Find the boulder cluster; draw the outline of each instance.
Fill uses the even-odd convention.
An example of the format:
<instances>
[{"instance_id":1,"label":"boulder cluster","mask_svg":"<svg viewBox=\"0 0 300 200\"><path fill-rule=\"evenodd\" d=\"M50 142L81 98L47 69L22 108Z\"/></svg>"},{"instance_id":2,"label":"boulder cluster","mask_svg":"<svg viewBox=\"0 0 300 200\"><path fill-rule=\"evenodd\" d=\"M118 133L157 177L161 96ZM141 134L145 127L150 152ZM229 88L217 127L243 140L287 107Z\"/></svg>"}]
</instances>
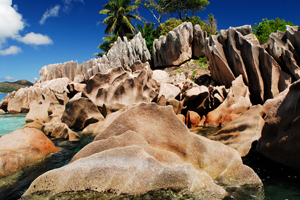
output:
<instances>
[{"instance_id":1,"label":"boulder cluster","mask_svg":"<svg viewBox=\"0 0 300 200\"><path fill-rule=\"evenodd\" d=\"M241 157L246 156L253 147L270 159L300 169L298 122L300 114L298 107L300 87L299 77L300 51L300 28L287 26L287 32L272 33L268 42L262 46L252 33L251 26L244 26L220 31L220 34L208 37L199 25L193 26L186 22L177 27L166 36L162 36L154 41L152 56L148 50L145 41L139 32L131 41L119 38L105 56L78 65L77 61L45 66L40 71L41 78L31 88L23 88L7 96L0 104L0 108L3 112L14 113L26 112L27 127L19 130L20 138L32 131L33 135L19 144L4 146L0 153L0 161L5 164L0 176L5 177L57 150L48 137L79 141L81 134L95 134L95 139L76 154L68 165L48 172L38 177L24 194L24 198L42 194L54 199L56 195L93 191L102 194L108 193L118 196L141 196L155 191L172 190L196 199L212 199L237 198L247 190L249 196L260 198L263 193L262 182L252 169L243 164ZM190 74L182 72L171 74L169 68L179 67L187 61L203 57L207 58L210 71L193 82ZM219 131L205 137L190 132L196 129L203 129L203 127L221 127ZM32 145L31 149L22 154L25 160L19 161L21 157L17 147L28 148L27 144ZM0 138L0 144L13 139L17 133L12 133ZM42 141L38 144L32 144L31 137L38 137ZM36 136L42 132L45 136ZM11 155L14 159L8 160Z\"/></svg>"}]
</instances>

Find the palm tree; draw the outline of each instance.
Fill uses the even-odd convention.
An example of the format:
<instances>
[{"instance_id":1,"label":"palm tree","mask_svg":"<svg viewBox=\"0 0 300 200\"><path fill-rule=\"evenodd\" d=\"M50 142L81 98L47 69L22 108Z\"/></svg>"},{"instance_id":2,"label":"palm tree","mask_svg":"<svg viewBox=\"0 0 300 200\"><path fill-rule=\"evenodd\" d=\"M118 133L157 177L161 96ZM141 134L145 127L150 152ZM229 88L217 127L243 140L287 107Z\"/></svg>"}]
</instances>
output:
<instances>
[{"instance_id":1,"label":"palm tree","mask_svg":"<svg viewBox=\"0 0 300 200\"><path fill-rule=\"evenodd\" d=\"M122 39L126 34L130 33L132 34L136 31L134 27L131 23L133 19L135 19L142 20L139 16L131 14L130 13L138 8L136 5L130 5L131 1L132 0L109 0L109 3L108 3L104 5L104 9L99 12L99 14L105 14L109 16L103 20L103 25L107 24L107 26L105 30L105 34L114 34L120 36Z\"/></svg>"}]
</instances>

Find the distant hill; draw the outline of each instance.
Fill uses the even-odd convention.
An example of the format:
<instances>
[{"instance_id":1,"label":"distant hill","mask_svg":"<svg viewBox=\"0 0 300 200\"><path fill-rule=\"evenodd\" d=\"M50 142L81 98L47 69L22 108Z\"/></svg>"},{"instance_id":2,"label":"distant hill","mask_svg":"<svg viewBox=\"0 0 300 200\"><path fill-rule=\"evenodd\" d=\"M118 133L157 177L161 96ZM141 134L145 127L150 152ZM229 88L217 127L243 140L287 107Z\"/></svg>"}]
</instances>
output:
<instances>
[{"instance_id":1,"label":"distant hill","mask_svg":"<svg viewBox=\"0 0 300 200\"><path fill-rule=\"evenodd\" d=\"M4 82L0 83L0 92L3 93L10 93L14 91L16 91L21 88L24 87L28 87L33 85L34 84L29 81L25 80L17 80L19 81L11 82Z\"/></svg>"}]
</instances>

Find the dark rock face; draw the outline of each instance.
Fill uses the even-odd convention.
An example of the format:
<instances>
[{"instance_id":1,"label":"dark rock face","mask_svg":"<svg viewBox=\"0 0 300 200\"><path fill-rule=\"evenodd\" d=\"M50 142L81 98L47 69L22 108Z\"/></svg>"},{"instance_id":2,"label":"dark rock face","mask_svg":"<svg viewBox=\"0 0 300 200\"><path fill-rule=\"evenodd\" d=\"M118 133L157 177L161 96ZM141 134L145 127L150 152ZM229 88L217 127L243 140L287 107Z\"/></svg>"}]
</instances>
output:
<instances>
[{"instance_id":1,"label":"dark rock face","mask_svg":"<svg viewBox=\"0 0 300 200\"><path fill-rule=\"evenodd\" d=\"M269 111L265 120L265 124L262 130L262 135L257 145L257 150L267 157L273 160L284 164L290 166L300 169L300 136L299 131L300 125L299 120L300 108L299 104L300 80L291 85L288 92L285 97L277 102Z\"/></svg>"},{"instance_id":2,"label":"dark rock face","mask_svg":"<svg viewBox=\"0 0 300 200\"><path fill-rule=\"evenodd\" d=\"M176 65L179 65L188 60L192 58L193 35L193 27L191 22L185 22L177 27L170 31L167 36L160 36L159 39L155 39L153 46L153 62L155 68L160 67L164 67Z\"/></svg>"},{"instance_id":3,"label":"dark rock face","mask_svg":"<svg viewBox=\"0 0 300 200\"><path fill-rule=\"evenodd\" d=\"M300 27L292 27L287 25L286 27L287 31L285 32L278 31L277 33L271 33L268 41L265 47L267 51L278 63L282 69L284 71L292 76L293 80L298 80L300 77L300 68L299 70L300 62Z\"/></svg>"},{"instance_id":4,"label":"dark rock face","mask_svg":"<svg viewBox=\"0 0 300 200\"><path fill-rule=\"evenodd\" d=\"M214 80L220 84L230 87L232 82L237 76L242 75L245 83L249 88L251 95L251 99L253 103L263 103L268 99L276 97L280 92L284 90L291 81L291 76L284 72L276 61L266 50L259 46L259 43L256 38L251 32L251 26L245 26L237 28L230 28L227 30L221 30L219 35L210 36L207 44L205 53L210 65L211 75Z\"/></svg>"},{"instance_id":5,"label":"dark rock face","mask_svg":"<svg viewBox=\"0 0 300 200\"><path fill-rule=\"evenodd\" d=\"M70 100L66 105L65 110L63 114L61 119L62 123L64 123L68 125L68 127L82 130L90 124L100 121L104 120L104 118L100 112L99 111L96 105L90 100L86 98L82 97L74 100Z\"/></svg>"}]
</instances>

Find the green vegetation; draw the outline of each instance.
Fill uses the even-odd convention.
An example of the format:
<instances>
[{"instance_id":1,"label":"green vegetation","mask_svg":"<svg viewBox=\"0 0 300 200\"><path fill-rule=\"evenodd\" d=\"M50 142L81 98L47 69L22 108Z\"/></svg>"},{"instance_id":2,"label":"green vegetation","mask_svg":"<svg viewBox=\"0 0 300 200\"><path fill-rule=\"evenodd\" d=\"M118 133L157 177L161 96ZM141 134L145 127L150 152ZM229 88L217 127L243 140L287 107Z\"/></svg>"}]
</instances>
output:
<instances>
[{"instance_id":1,"label":"green vegetation","mask_svg":"<svg viewBox=\"0 0 300 200\"><path fill-rule=\"evenodd\" d=\"M104 5L104 9L99 12L99 14L103 14L108 15L108 17L104 19L102 24L107 26L105 30L105 34L112 34L112 33L121 37L122 38L128 33L132 33L132 34L136 31L134 26L131 23L133 19L137 19L142 20L139 16L131 14L131 12L137 9L137 5L130 5L131 1L132 0L109 0L109 3L108 3Z\"/></svg>"},{"instance_id":2,"label":"green vegetation","mask_svg":"<svg viewBox=\"0 0 300 200\"><path fill-rule=\"evenodd\" d=\"M105 31L106 37L103 38L103 42L97 47L105 53L95 53L96 56L102 56L107 53L119 36L122 40L124 35L129 39L133 38L135 33L140 32L145 39L147 47L152 54L153 42L162 35L167 35L172 30L184 22L190 22L194 25L199 24L203 31L207 31L208 35L217 34L216 20L212 14L210 14L205 22L195 15L205 9L205 6L209 5L209 1L205 0L135 0L133 5L133 0L109 0L109 3L105 4L103 9L98 13L108 15L108 17L104 19L102 25L107 25ZM151 23L145 19L143 19L143 24L136 23L136 29L131 23L133 19L142 19L140 16L131 14L133 11L137 11L137 9L146 9L151 12L157 23ZM176 18L170 18L163 23L162 22L162 15L168 15Z\"/></svg>"},{"instance_id":3,"label":"green vegetation","mask_svg":"<svg viewBox=\"0 0 300 200\"><path fill-rule=\"evenodd\" d=\"M26 80L18 80L20 81L12 82L4 82L0 83L0 92L3 93L10 93L14 91L16 91L21 88L24 87L30 86L34 85L30 82Z\"/></svg>"},{"instance_id":4,"label":"green vegetation","mask_svg":"<svg viewBox=\"0 0 300 200\"><path fill-rule=\"evenodd\" d=\"M205 6L209 5L209 2L206 0L175 0L177 1L171 0L167 0L163 2L165 3L164 4L168 5L165 10L166 13L179 19L183 21L185 21L185 19L189 17L193 17L203 10L205 10ZM189 16L188 14L189 11Z\"/></svg>"},{"instance_id":5,"label":"green vegetation","mask_svg":"<svg viewBox=\"0 0 300 200\"><path fill-rule=\"evenodd\" d=\"M97 47L102 50L106 53L107 53L110 48L117 39L119 37L121 37L121 39L125 36L127 36L127 38L133 37L133 35L136 31L135 27L132 24L132 20L135 19L142 20L139 16L131 14L132 12L138 8L136 5L129 5L131 4L131 0L109 0L109 3L108 3L104 5L104 9L99 12L99 14L104 14L109 16L103 20L102 25L107 25L107 26L104 32L107 36L103 38L104 42ZM94 55L100 56L104 55L100 53L95 53Z\"/></svg>"},{"instance_id":6,"label":"green vegetation","mask_svg":"<svg viewBox=\"0 0 300 200\"><path fill-rule=\"evenodd\" d=\"M194 83L195 82L194 77L197 73L199 71L197 70L193 71L193 74L191 75L191 79Z\"/></svg>"},{"instance_id":7,"label":"green vegetation","mask_svg":"<svg viewBox=\"0 0 300 200\"><path fill-rule=\"evenodd\" d=\"M267 42L269 38L269 35L273 32L277 32L277 30L284 31L286 31L286 25L296 26L291 22L287 22L283 19L279 19L278 17L274 20L262 19L262 23L261 21L257 26L256 22L253 27L253 33L258 39L261 45Z\"/></svg>"},{"instance_id":8,"label":"green vegetation","mask_svg":"<svg viewBox=\"0 0 300 200\"><path fill-rule=\"evenodd\" d=\"M154 25L151 23L147 22L143 22L143 27L142 25L137 23L136 26L138 31L141 32L142 35L145 40L147 47L150 52L151 53L152 53L153 45L153 43L156 38L155 34L154 33Z\"/></svg>"}]
</instances>

